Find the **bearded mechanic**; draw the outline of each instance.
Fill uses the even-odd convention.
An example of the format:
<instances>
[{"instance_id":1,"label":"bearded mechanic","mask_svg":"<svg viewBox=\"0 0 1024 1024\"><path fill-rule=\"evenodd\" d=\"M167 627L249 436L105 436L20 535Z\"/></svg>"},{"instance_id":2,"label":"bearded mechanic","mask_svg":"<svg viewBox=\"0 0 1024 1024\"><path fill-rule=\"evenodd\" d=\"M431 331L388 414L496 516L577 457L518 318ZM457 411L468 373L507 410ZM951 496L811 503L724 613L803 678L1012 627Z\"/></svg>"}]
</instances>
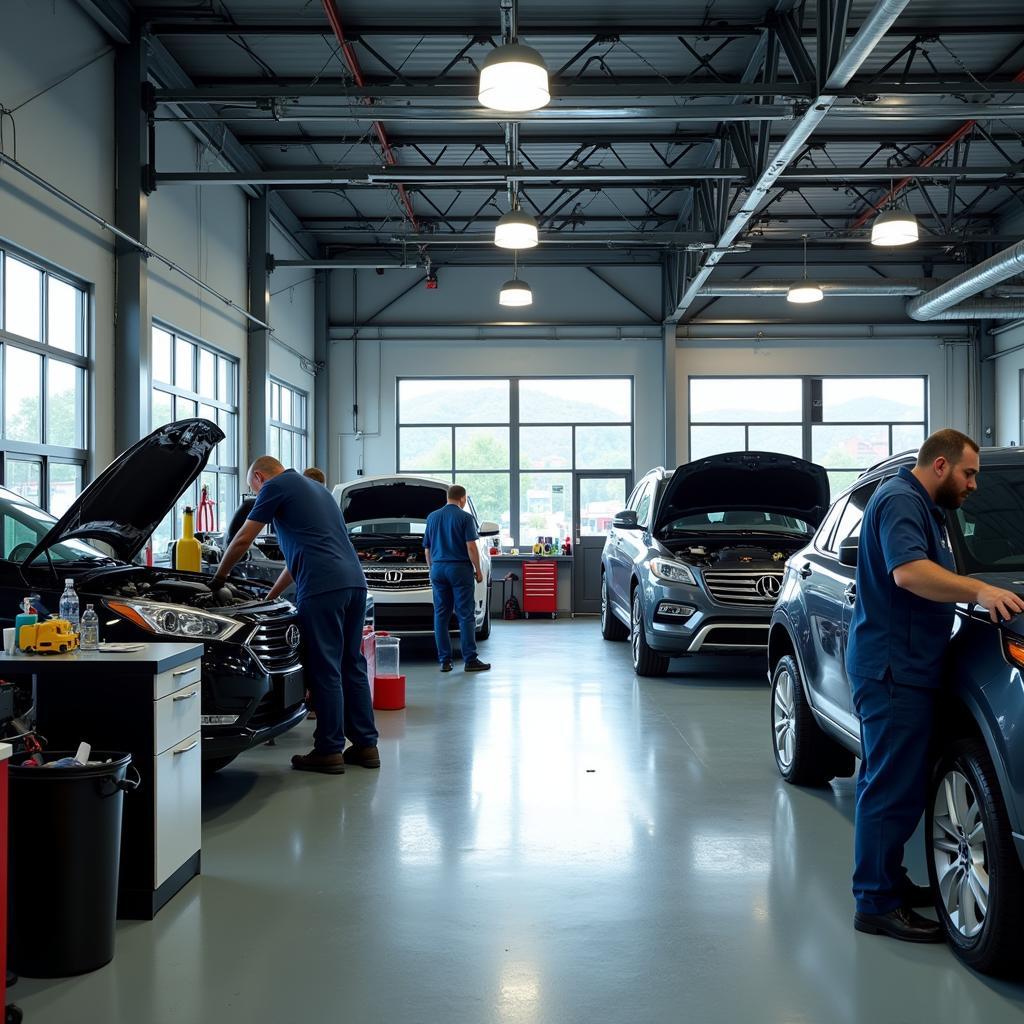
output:
<instances>
[{"instance_id":1,"label":"bearded mechanic","mask_svg":"<svg viewBox=\"0 0 1024 1024\"><path fill-rule=\"evenodd\" d=\"M957 603L974 603L987 609L993 621L1006 620L1024 610L1024 601L1014 593L956 573L945 525L945 512L958 509L976 488L980 465L978 444L961 432L945 428L926 438L913 470L904 467L878 487L865 509L858 546L857 595L845 659L861 730L862 760L857 785L853 890L857 905L853 924L857 931L914 942L938 942L944 939L939 925L911 909L934 905L929 888L912 884L903 865L904 848L924 812L936 704L943 682L944 661L952 633Z\"/></svg>"}]
</instances>

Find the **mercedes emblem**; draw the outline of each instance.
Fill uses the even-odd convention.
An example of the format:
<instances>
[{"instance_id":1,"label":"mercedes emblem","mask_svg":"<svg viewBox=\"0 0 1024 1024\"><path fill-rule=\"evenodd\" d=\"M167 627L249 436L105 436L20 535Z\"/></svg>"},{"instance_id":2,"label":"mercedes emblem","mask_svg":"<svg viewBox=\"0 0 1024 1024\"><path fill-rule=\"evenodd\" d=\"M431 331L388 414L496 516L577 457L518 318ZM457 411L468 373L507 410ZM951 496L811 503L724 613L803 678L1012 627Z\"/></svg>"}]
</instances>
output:
<instances>
[{"instance_id":1,"label":"mercedes emblem","mask_svg":"<svg viewBox=\"0 0 1024 1024\"><path fill-rule=\"evenodd\" d=\"M755 588L758 594L764 599L773 601L779 596L781 589L781 578L776 575L763 575L756 581Z\"/></svg>"}]
</instances>

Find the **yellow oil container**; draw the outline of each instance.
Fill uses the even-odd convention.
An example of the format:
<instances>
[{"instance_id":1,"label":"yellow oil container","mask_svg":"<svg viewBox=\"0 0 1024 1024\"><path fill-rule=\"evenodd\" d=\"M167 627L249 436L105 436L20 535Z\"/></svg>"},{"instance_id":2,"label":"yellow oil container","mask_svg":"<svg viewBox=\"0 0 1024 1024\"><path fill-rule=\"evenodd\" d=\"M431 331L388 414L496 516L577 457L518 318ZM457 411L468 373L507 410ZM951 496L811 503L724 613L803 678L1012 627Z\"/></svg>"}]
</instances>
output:
<instances>
[{"instance_id":1,"label":"yellow oil container","mask_svg":"<svg viewBox=\"0 0 1024 1024\"><path fill-rule=\"evenodd\" d=\"M174 543L174 568L179 570L197 572L201 572L201 545L194 535L194 510L186 505L183 516L182 537Z\"/></svg>"}]
</instances>

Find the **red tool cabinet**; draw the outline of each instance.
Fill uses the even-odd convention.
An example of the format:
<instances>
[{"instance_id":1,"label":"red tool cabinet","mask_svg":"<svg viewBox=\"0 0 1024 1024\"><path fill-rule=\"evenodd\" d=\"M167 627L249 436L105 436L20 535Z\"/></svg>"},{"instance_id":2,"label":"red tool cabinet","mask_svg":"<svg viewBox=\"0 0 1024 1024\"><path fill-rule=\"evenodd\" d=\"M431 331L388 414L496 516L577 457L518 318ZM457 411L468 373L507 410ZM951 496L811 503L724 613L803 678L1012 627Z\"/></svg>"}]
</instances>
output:
<instances>
[{"instance_id":1,"label":"red tool cabinet","mask_svg":"<svg viewBox=\"0 0 1024 1024\"><path fill-rule=\"evenodd\" d=\"M531 614L549 614L553 620L557 616L558 567L557 562L538 561L524 561L522 565L523 599L522 606L524 617L529 618Z\"/></svg>"}]
</instances>

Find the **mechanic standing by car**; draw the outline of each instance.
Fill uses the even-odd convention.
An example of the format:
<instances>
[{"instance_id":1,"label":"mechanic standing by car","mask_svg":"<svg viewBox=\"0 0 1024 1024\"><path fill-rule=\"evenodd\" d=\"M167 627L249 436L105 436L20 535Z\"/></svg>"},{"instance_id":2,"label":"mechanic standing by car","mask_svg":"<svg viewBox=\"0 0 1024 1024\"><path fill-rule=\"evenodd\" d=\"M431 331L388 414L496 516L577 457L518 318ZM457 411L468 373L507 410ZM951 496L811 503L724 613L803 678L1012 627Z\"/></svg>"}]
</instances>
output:
<instances>
[{"instance_id":1,"label":"mechanic standing by car","mask_svg":"<svg viewBox=\"0 0 1024 1024\"><path fill-rule=\"evenodd\" d=\"M475 630L475 583L483 582L483 577L477 543L479 536L473 516L464 510L468 500L466 489L458 484L447 488L447 505L428 514L424 531L423 544L433 592L435 640L442 673L452 671L452 651L449 628L453 608L459 624L461 651L466 672L488 671L491 665L480 660L477 654Z\"/></svg>"},{"instance_id":2,"label":"mechanic standing by car","mask_svg":"<svg viewBox=\"0 0 1024 1024\"><path fill-rule=\"evenodd\" d=\"M341 775L349 763L379 769L380 763L370 690L361 646L367 584L338 505L325 486L284 467L277 459L263 455L248 470L248 485L257 498L249 516L224 553L213 584L222 583L263 527L272 521L287 566L267 595L274 599L295 580L297 608L303 635L305 679L318 716L312 753L292 757L294 769ZM345 750L346 735L354 744Z\"/></svg>"},{"instance_id":3,"label":"mechanic standing by car","mask_svg":"<svg viewBox=\"0 0 1024 1024\"><path fill-rule=\"evenodd\" d=\"M922 444L914 470L904 469L877 488L865 509L858 546L855 602L845 664L861 726L862 761L857 786L853 888L856 901L855 930L915 942L940 942L943 937L939 925L910 909L934 904L929 888L912 884L902 864L904 848L924 812L936 702L943 679L944 661L954 623L956 602L976 603L987 609L994 622L1024 611L1024 602L1015 594L957 574L944 523L945 511L958 509L977 487L979 448L973 440L956 430L946 429L934 433Z\"/></svg>"}]
</instances>

